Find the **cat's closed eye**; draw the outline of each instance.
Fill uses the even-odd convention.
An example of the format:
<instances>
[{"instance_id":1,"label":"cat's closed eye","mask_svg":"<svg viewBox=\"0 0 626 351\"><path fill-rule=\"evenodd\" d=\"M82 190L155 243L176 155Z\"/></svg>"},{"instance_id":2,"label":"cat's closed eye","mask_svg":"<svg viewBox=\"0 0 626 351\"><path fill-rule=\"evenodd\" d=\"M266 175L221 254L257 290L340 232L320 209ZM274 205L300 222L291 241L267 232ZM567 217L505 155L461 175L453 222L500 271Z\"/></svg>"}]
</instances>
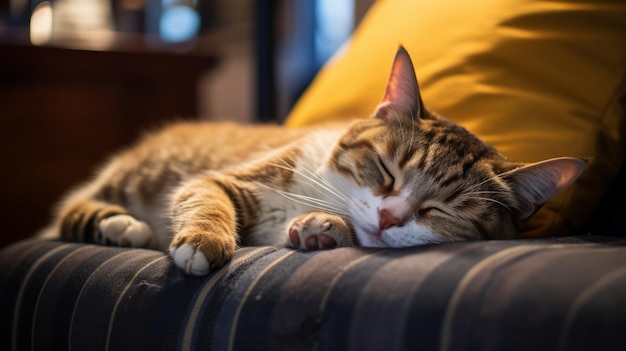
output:
<instances>
[{"instance_id":1,"label":"cat's closed eye","mask_svg":"<svg viewBox=\"0 0 626 351\"><path fill-rule=\"evenodd\" d=\"M383 188L384 188L386 192L390 193L394 190L395 182L395 178L393 174L385 163L385 162L380 155L377 159L377 165L381 174L383 178Z\"/></svg>"},{"instance_id":2,"label":"cat's closed eye","mask_svg":"<svg viewBox=\"0 0 626 351\"><path fill-rule=\"evenodd\" d=\"M446 214L446 212L441 209L437 207L432 206L430 207L423 207L419 209L418 208L417 214L418 218L424 218L435 213Z\"/></svg>"}]
</instances>

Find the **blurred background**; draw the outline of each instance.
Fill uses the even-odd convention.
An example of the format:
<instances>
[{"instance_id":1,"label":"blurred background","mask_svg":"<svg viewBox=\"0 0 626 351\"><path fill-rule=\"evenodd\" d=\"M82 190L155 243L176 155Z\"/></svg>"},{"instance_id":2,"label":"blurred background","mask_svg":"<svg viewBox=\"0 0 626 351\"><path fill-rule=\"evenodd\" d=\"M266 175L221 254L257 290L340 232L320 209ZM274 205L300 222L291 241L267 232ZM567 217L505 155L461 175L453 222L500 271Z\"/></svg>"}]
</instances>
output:
<instances>
[{"instance_id":1,"label":"blurred background","mask_svg":"<svg viewBox=\"0 0 626 351\"><path fill-rule=\"evenodd\" d=\"M281 123L297 99L321 67L339 51L374 0L204 0L0 0L0 164L0 192L2 204L0 247L33 234L49 221L53 206L67 189L93 174L94 167L110 154L133 141L142 132L176 119L199 119Z\"/></svg>"}]
</instances>

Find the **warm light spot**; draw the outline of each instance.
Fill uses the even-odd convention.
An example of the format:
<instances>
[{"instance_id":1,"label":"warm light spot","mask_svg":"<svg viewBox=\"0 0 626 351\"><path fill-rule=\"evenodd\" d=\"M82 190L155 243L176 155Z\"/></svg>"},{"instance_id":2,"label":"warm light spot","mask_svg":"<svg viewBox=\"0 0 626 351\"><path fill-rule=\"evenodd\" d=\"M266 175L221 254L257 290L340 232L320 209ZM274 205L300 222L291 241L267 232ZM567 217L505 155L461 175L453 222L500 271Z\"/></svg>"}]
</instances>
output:
<instances>
[{"instance_id":1,"label":"warm light spot","mask_svg":"<svg viewBox=\"0 0 626 351\"><path fill-rule=\"evenodd\" d=\"M55 45L61 45L67 47L94 50L106 50L114 43L116 36L114 29L114 25L112 9L112 5L110 0L54 0L54 18L52 39Z\"/></svg>"},{"instance_id":2,"label":"warm light spot","mask_svg":"<svg viewBox=\"0 0 626 351\"><path fill-rule=\"evenodd\" d=\"M143 0L124 0L120 3L122 7L128 10L140 10L144 8L145 6L145 1Z\"/></svg>"},{"instance_id":3,"label":"warm light spot","mask_svg":"<svg viewBox=\"0 0 626 351\"><path fill-rule=\"evenodd\" d=\"M50 42L52 35L53 14L53 10L50 2L42 2L33 11L30 21L30 40L33 45L42 45Z\"/></svg>"}]
</instances>

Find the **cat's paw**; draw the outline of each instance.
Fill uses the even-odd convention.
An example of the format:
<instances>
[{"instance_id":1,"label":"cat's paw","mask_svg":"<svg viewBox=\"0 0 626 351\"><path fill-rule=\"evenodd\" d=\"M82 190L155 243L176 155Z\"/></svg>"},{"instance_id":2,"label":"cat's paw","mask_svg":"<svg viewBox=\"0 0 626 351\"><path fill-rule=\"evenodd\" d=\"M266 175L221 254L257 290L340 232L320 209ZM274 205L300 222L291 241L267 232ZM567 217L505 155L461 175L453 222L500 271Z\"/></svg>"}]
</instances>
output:
<instances>
[{"instance_id":1,"label":"cat's paw","mask_svg":"<svg viewBox=\"0 0 626 351\"><path fill-rule=\"evenodd\" d=\"M210 264L205 255L190 243L185 243L179 246L173 246L169 248L169 253L175 264L187 274L200 276L208 274L210 271Z\"/></svg>"},{"instance_id":2,"label":"cat's paw","mask_svg":"<svg viewBox=\"0 0 626 351\"><path fill-rule=\"evenodd\" d=\"M288 227L288 234L290 242L294 247L299 248L312 250L323 249L328 249L340 246L354 246L354 241L351 231L345 220L338 216L322 212L315 212L302 215L292 220Z\"/></svg>"},{"instance_id":3,"label":"cat's paw","mask_svg":"<svg viewBox=\"0 0 626 351\"><path fill-rule=\"evenodd\" d=\"M145 222L139 221L129 215L121 214L109 217L101 220L98 225L98 229L95 238L96 242L103 244L112 244L123 247L144 248L148 247L153 239L154 234L150 228Z\"/></svg>"},{"instance_id":4,"label":"cat's paw","mask_svg":"<svg viewBox=\"0 0 626 351\"><path fill-rule=\"evenodd\" d=\"M222 266L232 258L236 248L236 244L234 238L226 238L206 233L196 233L194 234L180 234L176 235L169 249L169 253L176 266L188 274L199 276L205 275L212 271Z\"/></svg>"}]
</instances>

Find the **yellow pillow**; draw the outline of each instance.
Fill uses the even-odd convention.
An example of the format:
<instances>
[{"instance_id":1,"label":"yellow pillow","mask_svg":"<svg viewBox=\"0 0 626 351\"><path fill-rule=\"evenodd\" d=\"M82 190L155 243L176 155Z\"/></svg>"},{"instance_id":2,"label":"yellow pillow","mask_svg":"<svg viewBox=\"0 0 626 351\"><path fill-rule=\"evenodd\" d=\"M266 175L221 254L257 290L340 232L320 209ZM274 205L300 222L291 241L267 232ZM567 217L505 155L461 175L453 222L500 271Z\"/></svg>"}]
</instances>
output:
<instances>
[{"instance_id":1,"label":"yellow pillow","mask_svg":"<svg viewBox=\"0 0 626 351\"><path fill-rule=\"evenodd\" d=\"M346 52L323 69L296 105L287 120L289 126L307 125L340 118L365 117L371 113L383 95L393 57L399 44L403 44L412 57L426 106L462 125L515 161L532 162L559 156L592 157L593 161L575 184L549 202L529 220L524 237L574 234L588 218L616 174L624 158L624 112L618 98L626 96L626 4L622 1L583 0L579 1L493 0L378 0L354 33Z\"/></svg>"}]
</instances>

